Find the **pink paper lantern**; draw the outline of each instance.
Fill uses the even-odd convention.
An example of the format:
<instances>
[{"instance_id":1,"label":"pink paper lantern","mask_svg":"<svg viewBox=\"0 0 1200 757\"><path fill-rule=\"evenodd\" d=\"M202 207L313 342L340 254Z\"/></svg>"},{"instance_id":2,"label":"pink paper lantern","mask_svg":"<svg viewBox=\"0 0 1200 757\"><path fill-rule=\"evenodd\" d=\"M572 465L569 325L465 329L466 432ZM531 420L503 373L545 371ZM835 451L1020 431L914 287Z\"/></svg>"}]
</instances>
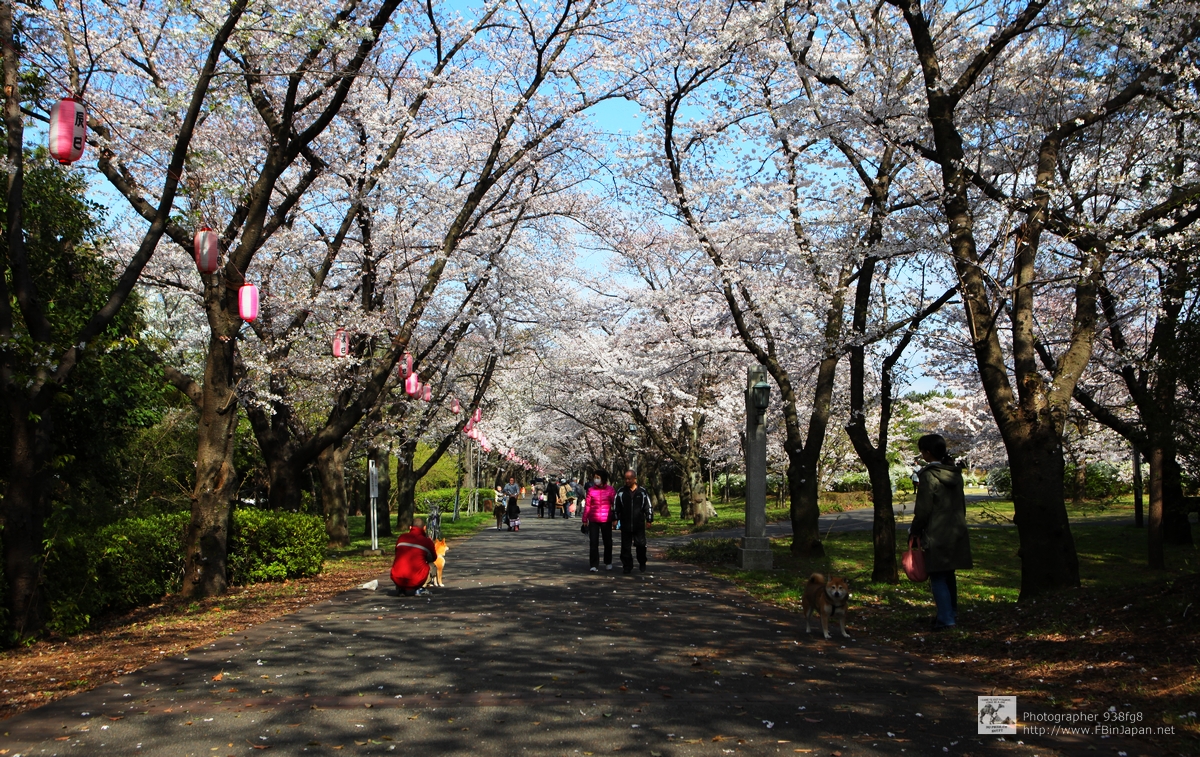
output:
<instances>
[{"instance_id":1,"label":"pink paper lantern","mask_svg":"<svg viewBox=\"0 0 1200 757\"><path fill-rule=\"evenodd\" d=\"M408 396L416 396L420 387L420 382L416 373L410 372L405 380L405 391Z\"/></svg>"},{"instance_id":2,"label":"pink paper lantern","mask_svg":"<svg viewBox=\"0 0 1200 757\"><path fill-rule=\"evenodd\" d=\"M481 409L477 407L474 411L472 417L473 421L477 423L481 421L482 414Z\"/></svg>"},{"instance_id":3,"label":"pink paper lantern","mask_svg":"<svg viewBox=\"0 0 1200 757\"><path fill-rule=\"evenodd\" d=\"M402 357L398 365L400 377L407 379L413 371L413 356L409 353L405 353Z\"/></svg>"},{"instance_id":4,"label":"pink paper lantern","mask_svg":"<svg viewBox=\"0 0 1200 757\"><path fill-rule=\"evenodd\" d=\"M344 328L338 328L335 333L332 342L332 352L334 357L341 358L347 357L349 353L349 338Z\"/></svg>"},{"instance_id":5,"label":"pink paper lantern","mask_svg":"<svg viewBox=\"0 0 1200 757\"><path fill-rule=\"evenodd\" d=\"M259 294L256 285L246 283L239 290L238 300L239 308L239 314L242 320L248 323L255 321L259 314Z\"/></svg>"},{"instance_id":6,"label":"pink paper lantern","mask_svg":"<svg viewBox=\"0 0 1200 757\"><path fill-rule=\"evenodd\" d=\"M452 404L451 409L454 414L461 414L461 406L459 401L457 397L452 399Z\"/></svg>"},{"instance_id":7,"label":"pink paper lantern","mask_svg":"<svg viewBox=\"0 0 1200 757\"><path fill-rule=\"evenodd\" d=\"M201 274L211 274L217 271L219 267L219 234L209 227L205 226L196 231L194 237L194 257L197 268Z\"/></svg>"},{"instance_id":8,"label":"pink paper lantern","mask_svg":"<svg viewBox=\"0 0 1200 757\"><path fill-rule=\"evenodd\" d=\"M426 402L431 402L433 397L432 396L432 389L430 385L426 384L424 388L424 391L422 399Z\"/></svg>"},{"instance_id":9,"label":"pink paper lantern","mask_svg":"<svg viewBox=\"0 0 1200 757\"><path fill-rule=\"evenodd\" d=\"M68 165L80 159L83 153L86 140L86 113L81 101L75 95L63 98L51 108L49 132L49 153L62 164Z\"/></svg>"}]
</instances>

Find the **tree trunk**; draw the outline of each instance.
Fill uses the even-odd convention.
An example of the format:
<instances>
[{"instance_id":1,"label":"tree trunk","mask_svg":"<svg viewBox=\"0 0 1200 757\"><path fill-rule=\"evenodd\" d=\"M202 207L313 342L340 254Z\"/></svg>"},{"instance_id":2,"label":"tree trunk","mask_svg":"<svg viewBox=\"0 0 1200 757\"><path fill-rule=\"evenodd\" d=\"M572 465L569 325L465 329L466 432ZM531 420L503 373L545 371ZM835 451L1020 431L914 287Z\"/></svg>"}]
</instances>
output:
<instances>
[{"instance_id":1,"label":"tree trunk","mask_svg":"<svg viewBox=\"0 0 1200 757\"><path fill-rule=\"evenodd\" d=\"M417 481L413 468L416 446L415 442L404 442L399 451L397 470L396 494L397 510L397 529L401 534L406 533L412 525L415 514L415 489Z\"/></svg>"},{"instance_id":2,"label":"tree trunk","mask_svg":"<svg viewBox=\"0 0 1200 757\"><path fill-rule=\"evenodd\" d=\"M699 461L695 460L684 473L683 478L687 480L690 497L690 504L689 508L694 525L703 525L716 514L708 499L706 482Z\"/></svg>"},{"instance_id":3,"label":"tree trunk","mask_svg":"<svg viewBox=\"0 0 1200 757\"><path fill-rule=\"evenodd\" d=\"M330 445L318 456L317 464L321 485L321 499L329 547L334 548L348 547L350 543L348 527L348 507L345 477L345 467L352 445L347 441L340 444Z\"/></svg>"},{"instance_id":4,"label":"tree trunk","mask_svg":"<svg viewBox=\"0 0 1200 757\"><path fill-rule=\"evenodd\" d=\"M885 454L876 453L863 460L867 468L872 489L873 511L873 541L874 549L872 575L872 582L898 583L898 575L896 561L896 538L892 488L888 461Z\"/></svg>"},{"instance_id":5,"label":"tree trunk","mask_svg":"<svg viewBox=\"0 0 1200 757\"><path fill-rule=\"evenodd\" d=\"M401 471L397 477L397 532L406 533L411 527L416 516L415 488L417 481L410 472Z\"/></svg>"},{"instance_id":6,"label":"tree trunk","mask_svg":"<svg viewBox=\"0 0 1200 757\"><path fill-rule=\"evenodd\" d=\"M1144 495L1142 469L1142 457L1140 451L1135 444L1132 448L1133 482L1134 503L1135 511L1135 527L1140 528L1144 527Z\"/></svg>"},{"instance_id":7,"label":"tree trunk","mask_svg":"<svg viewBox=\"0 0 1200 757\"><path fill-rule=\"evenodd\" d=\"M790 548L793 554L803 557L823 557L825 553L820 539L819 528L819 509L817 471L817 456L819 452L819 445L808 445L818 449L789 455L787 474L790 503L790 517L793 529L793 540Z\"/></svg>"},{"instance_id":8,"label":"tree trunk","mask_svg":"<svg viewBox=\"0 0 1200 757\"><path fill-rule=\"evenodd\" d=\"M1163 535L1165 544L1189 546L1193 543L1191 527L1185 504L1181 466L1178 462L1175 446L1172 439L1170 446L1164 445L1163 456Z\"/></svg>"},{"instance_id":9,"label":"tree trunk","mask_svg":"<svg viewBox=\"0 0 1200 757\"><path fill-rule=\"evenodd\" d=\"M656 516L669 517L670 511L662 485L661 466L659 462L646 458L643 467L643 482L649 492Z\"/></svg>"},{"instance_id":10,"label":"tree trunk","mask_svg":"<svg viewBox=\"0 0 1200 757\"><path fill-rule=\"evenodd\" d=\"M680 519L685 520L693 517L694 514L692 510L693 500L691 489L690 481L686 471L681 471L680 478L679 501L680 499Z\"/></svg>"},{"instance_id":11,"label":"tree trunk","mask_svg":"<svg viewBox=\"0 0 1200 757\"><path fill-rule=\"evenodd\" d=\"M1086 462L1078 460L1075 462L1074 477L1074 482L1073 503L1077 506L1081 505L1086 495L1087 475L1087 467Z\"/></svg>"},{"instance_id":12,"label":"tree trunk","mask_svg":"<svg viewBox=\"0 0 1200 757\"><path fill-rule=\"evenodd\" d=\"M378 496L376 504L377 510L378 532L380 536L392 536L393 532L390 519L392 496L391 462L392 456L386 448L374 449L378 479Z\"/></svg>"},{"instance_id":13,"label":"tree trunk","mask_svg":"<svg viewBox=\"0 0 1200 757\"><path fill-rule=\"evenodd\" d=\"M41 583L45 515L46 461L50 459L50 410L42 411L39 420L34 421L23 398L10 396L9 402L11 443L9 478L4 500L3 544L10 624L18 640L29 638L41 631L48 619Z\"/></svg>"},{"instance_id":14,"label":"tree trunk","mask_svg":"<svg viewBox=\"0 0 1200 757\"><path fill-rule=\"evenodd\" d=\"M268 508L275 511L299 512L302 502L300 480L301 471L294 464L290 456L285 454L274 454L268 460Z\"/></svg>"},{"instance_id":15,"label":"tree trunk","mask_svg":"<svg viewBox=\"0 0 1200 757\"><path fill-rule=\"evenodd\" d=\"M1151 569L1165 569L1163 508L1164 482L1164 454L1161 446L1152 446L1148 453L1149 469L1149 513L1147 534L1148 538L1148 564Z\"/></svg>"},{"instance_id":16,"label":"tree trunk","mask_svg":"<svg viewBox=\"0 0 1200 757\"><path fill-rule=\"evenodd\" d=\"M192 498L192 511L185 542L185 569L182 593L190 597L207 597L223 593L227 589L226 576L227 544L230 513L238 482L233 460L234 439L238 421L238 403L233 388L233 343L231 335L224 338L215 327L210 342L201 399L197 434L196 483Z\"/></svg>"},{"instance_id":17,"label":"tree trunk","mask_svg":"<svg viewBox=\"0 0 1200 757\"><path fill-rule=\"evenodd\" d=\"M1020 443L1007 445L1008 456L1013 474L1014 521L1018 529L1022 570L1021 598L1027 598L1051 591L1079 586L1079 569L1077 555L1064 504L1064 464L1058 440L1052 431L1039 434L1030 434Z\"/></svg>"}]
</instances>

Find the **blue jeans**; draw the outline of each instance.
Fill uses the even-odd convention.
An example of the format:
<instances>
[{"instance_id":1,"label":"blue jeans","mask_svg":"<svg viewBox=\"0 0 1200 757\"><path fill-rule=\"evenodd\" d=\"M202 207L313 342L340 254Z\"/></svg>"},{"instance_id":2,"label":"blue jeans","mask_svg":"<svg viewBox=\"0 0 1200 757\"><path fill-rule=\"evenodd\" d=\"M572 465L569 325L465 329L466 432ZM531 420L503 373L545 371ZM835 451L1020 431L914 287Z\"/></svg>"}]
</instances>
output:
<instances>
[{"instance_id":1,"label":"blue jeans","mask_svg":"<svg viewBox=\"0 0 1200 757\"><path fill-rule=\"evenodd\" d=\"M955 571L945 571L931 572L929 576L932 592L937 610L935 626L952 626L956 625L957 609L957 588Z\"/></svg>"}]
</instances>

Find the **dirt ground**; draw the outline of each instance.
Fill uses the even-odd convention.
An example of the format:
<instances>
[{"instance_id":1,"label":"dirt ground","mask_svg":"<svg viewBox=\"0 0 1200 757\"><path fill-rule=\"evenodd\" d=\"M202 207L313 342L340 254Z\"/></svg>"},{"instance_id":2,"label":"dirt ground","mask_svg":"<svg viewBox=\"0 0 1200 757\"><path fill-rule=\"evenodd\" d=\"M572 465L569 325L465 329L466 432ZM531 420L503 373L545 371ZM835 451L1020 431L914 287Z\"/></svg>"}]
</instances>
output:
<instances>
[{"instance_id":1,"label":"dirt ground","mask_svg":"<svg viewBox=\"0 0 1200 757\"><path fill-rule=\"evenodd\" d=\"M170 657L326 599L387 572L389 557L369 558L357 557L327 561L323 574L314 577L234 588L224 596L193 602L171 596L161 603L102 620L96 627L68 638L48 637L28 646L0 653L0 718L7 718L15 714L97 686L161 658Z\"/></svg>"}]
</instances>

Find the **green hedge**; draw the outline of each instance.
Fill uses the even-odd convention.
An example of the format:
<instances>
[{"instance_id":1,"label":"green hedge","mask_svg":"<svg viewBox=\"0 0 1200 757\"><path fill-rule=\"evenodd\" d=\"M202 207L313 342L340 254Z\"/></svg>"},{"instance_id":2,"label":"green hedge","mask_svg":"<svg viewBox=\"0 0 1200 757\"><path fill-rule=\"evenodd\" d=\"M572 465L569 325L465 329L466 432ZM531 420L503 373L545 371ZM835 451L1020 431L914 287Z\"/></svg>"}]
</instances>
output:
<instances>
[{"instance_id":1,"label":"green hedge","mask_svg":"<svg viewBox=\"0 0 1200 757\"><path fill-rule=\"evenodd\" d=\"M119 612L155 602L180 587L183 568L183 540L189 514L184 512L121 520L103 527L91 534L78 534L58 539L47 559L45 588L51 611L50 630L65 634L74 633L87 627L97 615L107 612Z\"/></svg>"},{"instance_id":2,"label":"green hedge","mask_svg":"<svg viewBox=\"0 0 1200 757\"><path fill-rule=\"evenodd\" d=\"M251 508L234 510L229 542L228 574L231 584L245 584L315 575L321 572L328 540L324 524L320 517L301 513L267 511Z\"/></svg>"},{"instance_id":3,"label":"green hedge","mask_svg":"<svg viewBox=\"0 0 1200 757\"><path fill-rule=\"evenodd\" d=\"M455 488L442 488L415 494L415 505L416 515L423 516L428 513L429 505L436 504L443 513L453 513L455 494ZM471 489L463 488L460 493L460 511L464 513L471 494ZM478 489L480 503L485 500L494 501L494 490L485 488ZM490 510L490 504L486 508ZM425 504L427 499L429 504Z\"/></svg>"},{"instance_id":4,"label":"green hedge","mask_svg":"<svg viewBox=\"0 0 1200 757\"><path fill-rule=\"evenodd\" d=\"M94 618L106 613L122 612L159 601L163 596L179 590L182 582L185 532L191 515L185 511L140 518L123 519L90 533L57 538L47 560L45 585L51 613L49 630L63 634L73 634L89 626ZM314 575L322 571L327 539L321 518L305 514L241 508L234 511L228 550L228 576L231 583L244 584Z\"/></svg>"}]
</instances>

